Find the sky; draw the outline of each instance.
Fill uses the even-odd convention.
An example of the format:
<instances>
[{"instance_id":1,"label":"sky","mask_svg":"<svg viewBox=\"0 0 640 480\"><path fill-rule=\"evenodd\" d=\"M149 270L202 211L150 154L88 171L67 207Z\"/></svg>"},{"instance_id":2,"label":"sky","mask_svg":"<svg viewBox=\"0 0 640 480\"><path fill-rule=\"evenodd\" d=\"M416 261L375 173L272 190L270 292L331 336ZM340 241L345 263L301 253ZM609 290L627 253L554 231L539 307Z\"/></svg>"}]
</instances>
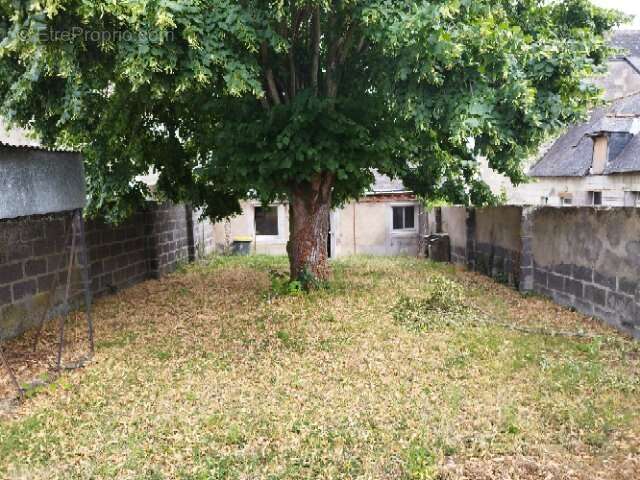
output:
<instances>
[{"instance_id":1,"label":"sky","mask_svg":"<svg viewBox=\"0 0 640 480\"><path fill-rule=\"evenodd\" d=\"M640 0L592 0L593 3L599 6L617 9L625 13L636 16L632 24L624 26L623 28L631 28L640 29Z\"/></svg>"}]
</instances>

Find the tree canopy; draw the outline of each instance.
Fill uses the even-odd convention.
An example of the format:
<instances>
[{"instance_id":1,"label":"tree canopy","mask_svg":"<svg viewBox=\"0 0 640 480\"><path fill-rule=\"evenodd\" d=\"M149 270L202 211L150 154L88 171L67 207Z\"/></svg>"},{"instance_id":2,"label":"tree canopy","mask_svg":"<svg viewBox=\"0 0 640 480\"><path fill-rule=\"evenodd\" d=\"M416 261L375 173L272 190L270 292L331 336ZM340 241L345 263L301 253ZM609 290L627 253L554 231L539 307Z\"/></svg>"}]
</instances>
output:
<instances>
[{"instance_id":1,"label":"tree canopy","mask_svg":"<svg viewBox=\"0 0 640 480\"><path fill-rule=\"evenodd\" d=\"M252 194L266 202L314 191L315 197L336 205L362 194L373 181L372 169L404 180L408 187L425 197L480 204L493 201L489 190L478 177L477 157L487 157L492 168L517 182L524 180L521 164L553 131L582 118L598 98L598 91L583 80L601 71L611 51L602 35L623 19L618 13L594 7L588 0L135 0L0 0L0 113L13 122L33 128L47 142L81 148L86 157L92 210L116 219L130 211L146 195L146 185L134 179L153 168L160 173L159 191L172 200L185 200L203 208L214 221L238 211L238 199ZM299 216L315 216L319 210L302 209Z\"/></svg>"}]
</instances>

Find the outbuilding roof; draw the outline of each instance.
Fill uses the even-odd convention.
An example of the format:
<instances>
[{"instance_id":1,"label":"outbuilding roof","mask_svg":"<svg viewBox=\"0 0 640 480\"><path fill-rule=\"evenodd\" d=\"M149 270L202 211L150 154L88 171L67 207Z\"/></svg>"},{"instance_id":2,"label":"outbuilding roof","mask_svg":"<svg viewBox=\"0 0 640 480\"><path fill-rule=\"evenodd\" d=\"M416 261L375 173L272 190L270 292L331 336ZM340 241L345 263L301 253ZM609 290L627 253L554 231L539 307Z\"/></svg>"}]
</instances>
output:
<instances>
[{"instance_id":1,"label":"outbuilding roof","mask_svg":"<svg viewBox=\"0 0 640 480\"><path fill-rule=\"evenodd\" d=\"M42 145L42 143L32 137L27 130L19 128L9 128L4 121L0 117L0 147L21 149L61 153L80 153L75 150L62 148L53 148Z\"/></svg>"}]
</instances>

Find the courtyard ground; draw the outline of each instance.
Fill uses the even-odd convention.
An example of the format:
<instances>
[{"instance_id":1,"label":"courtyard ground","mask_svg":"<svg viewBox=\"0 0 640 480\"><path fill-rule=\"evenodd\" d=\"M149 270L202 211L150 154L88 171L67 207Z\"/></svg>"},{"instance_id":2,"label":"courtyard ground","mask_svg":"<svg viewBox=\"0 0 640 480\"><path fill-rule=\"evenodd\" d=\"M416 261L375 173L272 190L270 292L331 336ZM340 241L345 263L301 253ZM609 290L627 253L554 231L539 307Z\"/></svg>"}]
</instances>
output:
<instances>
[{"instance_id":1,"label":"courtyard ground","mask_svg":"<svg viewBox=\"0 0 640 480\"><path fill-rule=\"evenodd\" d=\"M374 479L640 479L640 344L582 316L535 296L525 297L484 277L415 259L355 258L334 263L335 278L330 286L306 295L287 287L280 274L286 270L286 259L280 258L214 258L158 281L150 281L96 302L97 354L93 363L32 390L25 404L5 411L0 422L0 478L247 479L369 478ZM29 336L8 345L12 361L22 363L21 380L36 374L43 358L19 357ZM78 347L82 336L78 318L70 323L70 340ZM45 352L53 353L54 326L45 335Z\"/></svg>"}]
</instances>

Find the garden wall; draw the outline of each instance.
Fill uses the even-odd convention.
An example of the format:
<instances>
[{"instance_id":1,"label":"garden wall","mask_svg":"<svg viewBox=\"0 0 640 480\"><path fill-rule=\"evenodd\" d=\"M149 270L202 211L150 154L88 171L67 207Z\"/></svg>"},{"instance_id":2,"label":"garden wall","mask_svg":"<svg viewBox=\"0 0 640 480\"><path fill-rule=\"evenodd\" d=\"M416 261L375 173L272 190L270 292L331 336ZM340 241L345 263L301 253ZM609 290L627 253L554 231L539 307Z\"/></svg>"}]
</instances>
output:
<instances>
[{"instance_id":1,"label":"garden wall","mask_svg":"<svg viewBox=\"0 0 640 480\"><path fill-rule=\"evenodd\" d=\"M454 263L467 264L467 254L469 247L468 243L469 237L468 235L469 231L469 213L466 208L458 207L443 207L441 210L441 215L442 231L449 235L451 248L451 258Z\"/></svg>"},{"instance_id":2,"label":"garden wall","mask_svg":"<svg viewBox=\"0 0 640 480\"><path fill-rule=\"evenodd\" d=\"M443 231L449 234L451 242L451 257L453 262L467 266L471 270L477 271L491 276L499 280L517 287L520 281L521 231L522 207L507 207L475 209L462 207L443 207L441 211Z\"/></svg>"},{"instance_id":3,"label":"garden wall","mask_svg":"<svg viewBox=\"0 0 640 480\"><path fill-rule=\"evenodd\" d=\"M158 204L150 202L147 207L135 213L128 221L116 226L93 220L86 222L86 243L89 259L91 290L94 296L114 292L149 278L156 278L173 271L180 265L212 251L213 245L213 230L210 222L202 221L186 205ZM23 217L0 221L0 338L11 338L36 325L48 303L52 282L58 275L60 287L56 290L53 314L60 313L63 291L62 285L66 284L68 257L65 253L66 232L71 222L71 212L60 212L48 215ZM71 304L77 303L81 297L80 270L75 268L72 273L73 287Z\"/></svg>"},{"instance_id":4,"label":"garden wall","mask_svg":"<svg viewBox=\"0 0 640 480\"><path fill-rule=\"evenodd\" d=\"M442 208L443 230L452 236L452 261L518 287L523 292L532 291L553 298L556 302L600 319L635 336L640 337L640 210L636 208L616 208L612 209L552 207L501 207L481 209L469 209L462 207ZM465 249L461 246L466 237Z\"/></svg>"},{"instance_id":5,"label":"garden wall","mask_svg":"<svg viewBox=\"0 0 640 480\"><path fill-rule=\"evenodd\" d=\"M531 231L531 255L533 263L533 290L551 297L560 304L573 307L581 312L605 320L610 324L640 337L640 300L638 288L640 276L640 210L636 208L595 209L591 208L543 208L530 212L529 227Z\"/></svg>"}]
</instances>

